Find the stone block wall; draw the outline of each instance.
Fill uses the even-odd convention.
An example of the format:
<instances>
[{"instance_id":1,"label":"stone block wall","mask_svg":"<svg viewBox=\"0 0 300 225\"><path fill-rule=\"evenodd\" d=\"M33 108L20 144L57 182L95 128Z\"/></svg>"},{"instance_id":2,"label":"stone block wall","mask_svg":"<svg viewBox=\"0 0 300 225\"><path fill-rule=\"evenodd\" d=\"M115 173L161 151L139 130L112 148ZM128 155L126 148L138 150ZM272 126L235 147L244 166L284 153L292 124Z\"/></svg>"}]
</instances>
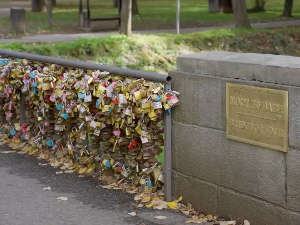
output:
<instances>
[{"instance_id":1,"label":"stone block wall","mask_svg":"<svg viewBox=\"0 0 300 225\"><path fill-rule=\"evenodd\" d=\"M177 61L177 71L169 72L173 79L173 89L180 92L181 105L172 110L172 188L174 197L182 195L185 203L189 202L196 208L201 211L240 220L248 220L255 225L300 225L300 58L296 57L241 53L221 52L210 52L183 56L179 57ZM289 91L289 141L290 151L286 153L236 141L226 139L226 83L234 83Z\"/></svg>"}]
</instances>

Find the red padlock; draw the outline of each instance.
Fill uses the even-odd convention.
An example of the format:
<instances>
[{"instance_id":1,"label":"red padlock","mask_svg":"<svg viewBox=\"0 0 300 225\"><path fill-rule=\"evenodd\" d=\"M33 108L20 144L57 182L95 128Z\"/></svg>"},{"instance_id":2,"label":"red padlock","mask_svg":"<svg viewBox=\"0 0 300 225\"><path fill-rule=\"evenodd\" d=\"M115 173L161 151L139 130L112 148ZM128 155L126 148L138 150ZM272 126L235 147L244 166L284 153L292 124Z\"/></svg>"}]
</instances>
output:
<instances>
[{"instance_id":1,"label":"red padlock","mask_svg":"<svg viewBox=\"0 0 300 225\"><path fill-rule=\"evenodd\" d=\"M115 105L117 105L119 101L116 97L113 101Z\"/></svg>"},{"instance_id":2,"label":"red padlock","mask_svg":"<svg viewBox=\"0 0 300 225\"><path fill-rule=\"evenodd\" d=\"M132 147L136 147L137 145L137 141L132 141L131 144Z\"/></svg>"}]
</instances>

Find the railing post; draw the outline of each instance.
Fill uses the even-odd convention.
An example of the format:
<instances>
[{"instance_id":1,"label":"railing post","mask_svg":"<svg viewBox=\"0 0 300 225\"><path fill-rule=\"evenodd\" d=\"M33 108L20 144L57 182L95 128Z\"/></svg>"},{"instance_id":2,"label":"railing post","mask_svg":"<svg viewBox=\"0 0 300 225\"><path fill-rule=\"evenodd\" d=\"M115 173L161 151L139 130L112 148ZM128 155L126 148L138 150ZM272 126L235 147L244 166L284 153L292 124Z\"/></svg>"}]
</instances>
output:
<instances>
[{"instance_id":1,"label":"railing post","mask_svg":"<svg viewBox=\"0 0 300 225\"><path fill-rule=\"evenodd\" d=\"M21 93L20 96L20 125L22 126L25 122L25 109L26 111L25 106L25 93Z\"/></svg>"},{"instance_id":2,"label":"railing post","mask_svg":"<svg viewBox=\"0 0 300 225\"><path fill-rule=\"evenodd\" d=\"M171 185L172 185L171 181L172 165L172 161L171 156L172 158L171 141L171 114L168 113L167 109L164 113L164 192L166 200L167 201L171 201L172 196L171 189ZM164 91L167 92L171 90L171 84L165 84L164 87Z\"/></svg>"}]
</instances>

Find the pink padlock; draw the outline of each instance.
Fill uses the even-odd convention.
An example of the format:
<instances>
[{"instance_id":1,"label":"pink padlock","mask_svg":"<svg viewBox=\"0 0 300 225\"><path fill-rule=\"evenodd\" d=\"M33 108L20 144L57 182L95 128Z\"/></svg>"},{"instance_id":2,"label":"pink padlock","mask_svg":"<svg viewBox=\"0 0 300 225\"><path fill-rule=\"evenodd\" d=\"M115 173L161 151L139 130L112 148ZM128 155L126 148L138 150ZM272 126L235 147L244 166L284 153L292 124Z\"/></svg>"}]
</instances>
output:
<instances>
[{"instance_id":1,"label":"pink padlock","mask_svg":"<svg viewBox=\"0 0 300 225\"><path fill-rule=\"evenodd\" d=\"M44 125L47 127L50 126L50 121L46 120L48 121L45 121Z\"/></svg>"},{"instance_id":2,"label":"pink padlock","mask_svg":"<svg viewBox=\"0 0 300 225\"><path fill-rule=\"evenodd\" d=\"M10 112L9 111L6 115L7 118L11 118L12 117L12 113Z\"/></svg>"},{"instance_id":3,"label":"pink padlock","mask_svg":"<svg viewBox=\"0 0 300 225\"><path fill-rule=\"evenodd\" d=\"M44 129L40 129L40 132L43 134L47 133L46 132L46 130Z\"/></svg>"},{"instance_id":4,"label":"pink padlock","mask_svg":"<svg viewBox=\"0 0 300 225\"><path fill-rule=\"evenodd\" d=\"M8 105L8 109L11 110L13 109L13 104L10 102Z\"/></svg>"},{"instance_id":5,"label":"pink padlock","mask_svg":"<svg viewBox=\"0 0 300 225\"><path fill-rule=\"evenodd\" d=\"M6 93L11 94L12 94L13 90L12 88L8 86L6 89Z\"/></svg>"},{"instance_id":6,"label":"pink padlock","mask_svg":"<svg viewBox=\"0 0 300 225\"><path fill-rule=\"evenodd\" d=\"M50 97L50 101L53 102L55 102L56 99L54 95L51 95Z\"/></svg>"}]
</instances>

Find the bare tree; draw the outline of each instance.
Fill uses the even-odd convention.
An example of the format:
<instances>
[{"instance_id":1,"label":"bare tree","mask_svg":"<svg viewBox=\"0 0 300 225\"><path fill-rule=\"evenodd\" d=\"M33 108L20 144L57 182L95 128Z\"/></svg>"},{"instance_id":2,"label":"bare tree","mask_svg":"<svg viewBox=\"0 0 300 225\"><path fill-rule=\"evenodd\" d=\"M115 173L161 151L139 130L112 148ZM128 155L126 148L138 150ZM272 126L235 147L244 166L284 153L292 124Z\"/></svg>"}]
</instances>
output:
<instances>
[{"instance_id":1,"label":"bare tree","mask_svg":"<svg viewBox=\"0 0 300 225\"><path fill-rule=\"evenodd\" d=\"M231 0L219 0L219 6L222 12L225 13L233 13L232 4Z\"/></svg>"},{"instance_id":2,"label":"bare tree","mask_svg":"<svg viewBox=\"0 0 300 225\"><path fill-rule=\"evenodd\" d=\"M51 6L53 7L57 5L56 0L51 0Z\"/></svg>"},{"instance_id":3,"label":"bare tree","mask_svg":"<svg viewBox=\"0 0 300 225\"><path fill-rule=\"evenodd\" d=\"M118 8L119 6L119 0L113 0L113 6L114 8Z\"/></svg>"},{"instance_id":4,"label":"bare tree","mask_svg":"<svg viewBox=\"0 0 300 225\"><path fill-rule=\"evenodd\" d=\"M293 0L285 0L284 8L283 12L282 17L292 17L292 16Z\"/></svg>"},{"instance_id":5,"label":"bare tree","mask_svg":"<svg viewBox=\"0 0 300 225\"><path fill-rule=\"evenodd\" d=\"M263 12L265 11L265 7L264 9L266 2L266 0L255 0L255 4L253 8L248 10L249 13L258 12Z\"/></svg>"},{"instance_id":6,"label":"bare tree","mask_svg":"<svg viewBox=\"0 0 300 225\"><path fill-rule=\"evenodd\" d=\"M121 18L121 33L125 34L126 35L131 35L132 33L132 0L122 0Z\"/></svg>"},{"instance_id":7,"label":"bare tree","mask_svg":"<svg viewBox=\"0 0 300 225\"><path fill-rule=\"evenodd\" d=\"M45 0L31 0L31 4L32 12L45 12Z\"/></svg>"},{"instance_id":8,"label":"bare tree","mask_svg":"<svg viewBox=\"0 0 300 225\"><path fill-rule=\"evenodd\" d=\"M246 3L245 0L232 0L233 9L234 13L236 28L251 28L251 27L248 16L247 11Z\"/></svg>"},{"instance_id":9,"label":"bare tree","mask_svg":"<svg viewBox=\"0 0 300 225\"><path fill-rule=\"evenodd\" d=\"M138 4L137 5L137 0L132 0L132 15L139 15Z\"/></svg>"}]
</instances>

